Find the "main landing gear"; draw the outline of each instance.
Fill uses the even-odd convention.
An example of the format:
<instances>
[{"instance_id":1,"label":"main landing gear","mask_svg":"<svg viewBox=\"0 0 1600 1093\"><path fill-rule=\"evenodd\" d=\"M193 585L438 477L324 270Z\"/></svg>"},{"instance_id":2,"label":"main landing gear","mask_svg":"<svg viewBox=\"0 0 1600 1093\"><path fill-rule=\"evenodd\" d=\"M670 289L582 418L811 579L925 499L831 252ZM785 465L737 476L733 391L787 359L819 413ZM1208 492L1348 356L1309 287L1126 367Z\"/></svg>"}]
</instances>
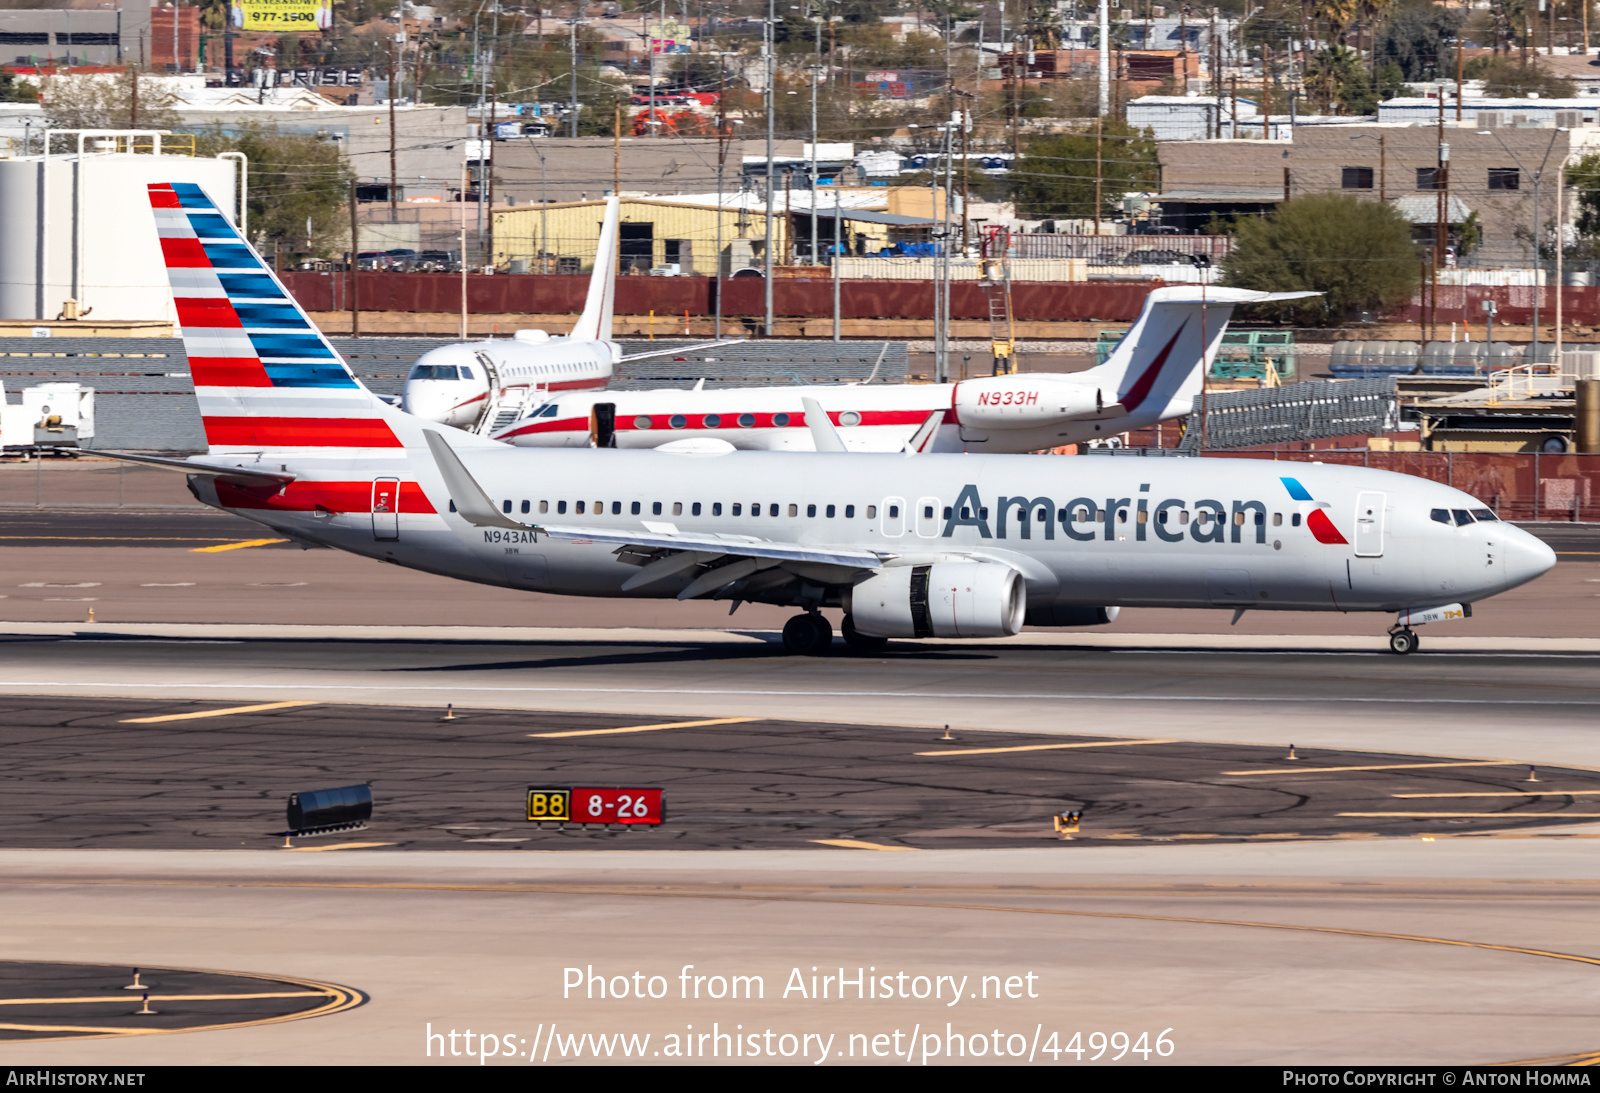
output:
<instances>
[{"instance_id":1,"label":"main landing gear","mask_svg":"<svg viewBox=\"0 0 1600 1093\"><path fill-rule=\"evenodd\" d=\"M782 632L782 639L786 650L797 655L818 656L826 654L832 642L833 630L827 619L817 611L795 616L786 623Z\"/></svg>"},{"instance_id":2,"label":"main landing gear","mask_svg":"<svg viewBox=\"0 0 1600 1093\"><path fill-rule=\"evenodd\" d=\"M1389 644L1392 651L1399 655L1408 655L1418 649L1419 641L1418 635L1412 630L1408 628L1390 630L1389 637Z\"/></svg>"}]
</instances>

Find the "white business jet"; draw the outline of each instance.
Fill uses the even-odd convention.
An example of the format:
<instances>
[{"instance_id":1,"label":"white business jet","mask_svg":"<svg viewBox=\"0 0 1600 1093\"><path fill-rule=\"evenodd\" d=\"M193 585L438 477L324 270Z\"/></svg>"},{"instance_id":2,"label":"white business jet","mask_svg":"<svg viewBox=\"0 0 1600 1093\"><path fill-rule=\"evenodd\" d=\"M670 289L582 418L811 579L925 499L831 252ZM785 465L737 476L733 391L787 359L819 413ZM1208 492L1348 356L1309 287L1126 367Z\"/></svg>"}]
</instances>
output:
<instances>
[{"instance_id":1,"label":"white business jet","mask_svg":"<svg viewBox=\"0 0 1600 1093\"><path fill-rule=\"evenodd\" d=\"M569 334L557 337L538 329L517 330L511 338L447 344L421 355L408 375L401 401L402 409L423 419L460 428L487 427L497 420L512 422L558 393L606 387L620 362L684 352L683 347L625 356L612 337L620 205L617 197L607 199L584 309ZM690 347L696 349L735 343L723 342Z\"/></svg>"},{"instance_id":2,"label":"white business jet","mask_svg":"<svg viewBox=\"0 0 1600 1093\"><path fill-rule=\"evenodd\" d=\"M553 391L519 419L482 431L496 440L527 447L678 448L707 452L729 450L816 451L802 399L814 398L851 452L931 451L1020 453L1105 438L1190 414L1235 305L1304 298L1315 293L1270 293L1202 286L1178 286L1151 290L1140 315L1103 364L1079 373L1030 373L987 377L942 384L844 384L703 389Z\"/></svg>"},{"instance_id":3,"label":"white business jet","mask_svg":"<svg viewBox=\"0 0 1600 1093\"><path fill-rule=\"evenodd\" d=\"M817 453L733 453L711 456L649 450L526 450L428 423L387 405L365 389L210 198L194 184L172 183L149 187L209 444L208 453L188 460L122 456L185 472L198 499L299 540L456 578L510 588L571 595L755 601L798 608L782 635L794 653L822 653L835 634L827 610L841 611L843 638L854 649L874 649L895 638L998 638L1018 633L1023 625L1068 626L1110 621L1120 606L1247 610L1391 612L1390 648L1402 654L1417 648L1416 624L1462 617L1478 601L1537 578L1556 562L1551 549L1460 490L1418 478L1365 468L1228 458L1113 459L1006 456L852 454L820 411L807 414Z\"/></svg>"}]
</instances>

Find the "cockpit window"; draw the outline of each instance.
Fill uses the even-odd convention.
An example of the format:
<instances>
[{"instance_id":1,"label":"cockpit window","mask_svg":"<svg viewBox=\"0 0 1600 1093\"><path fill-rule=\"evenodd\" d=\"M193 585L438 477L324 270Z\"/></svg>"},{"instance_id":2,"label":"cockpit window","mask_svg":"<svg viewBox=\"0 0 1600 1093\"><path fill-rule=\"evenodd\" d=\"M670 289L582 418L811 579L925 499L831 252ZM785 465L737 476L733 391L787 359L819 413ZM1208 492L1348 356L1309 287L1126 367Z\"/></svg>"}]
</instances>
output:
<instances>
[{"instance_id":1,"label":"cockpit window","mask_svg":"<svg viewBox=\"0 0 1600 1093\"><path fill-rule=\"evenodd\" d=\"M470 367L462 366L459 370L461 380L462 379L471 380L475 378L474 372Z\"/></svg>"},{"instance_id":2,"label":"cockpit window","mask_svg":"<svg viewBox=\"0 0 1600 1093\"><path fill-rule=\"evenodd\" d=\"M1466 510L1452 510L1453 515L1457 526L1465 526L1474 522L1471 514Z\"/></svg>"},{"instance_id":3,"label":"cockpit window","mask_svg":"<svg viewBox=\"0 0 1600 1093\"><path fill-rule=\"evenodd\" d=\"M1441 508L1433 508L1430 514L1432 521L1448 525L1452 523L1449 509Z\"/></svg>"},{"instance_id":4,"label":"cockpit window","mask_svg":"<svg viewBox=\"0 0 1600 1093\"><path fill-rule=\"evenodd\" d=\"M444 365L427 365L419 364L414 366L408 379L417 380L454 380L458 378L458 370L456 366ZM462 378L473 378L470 368L460 368Z\"/></svg>"},{"instance_id":5,"label":"cockpit window","mask_svg":"<svg viewBox=\"0 0 1600 1093\"><path fill-rule=\"evenodd\" d=\"M1490 510L1486 509L1474 509L1470 511L1472 516L1479 522L1493 522L1498 521L1498 517Z\"/></svg>"}]
</instances>

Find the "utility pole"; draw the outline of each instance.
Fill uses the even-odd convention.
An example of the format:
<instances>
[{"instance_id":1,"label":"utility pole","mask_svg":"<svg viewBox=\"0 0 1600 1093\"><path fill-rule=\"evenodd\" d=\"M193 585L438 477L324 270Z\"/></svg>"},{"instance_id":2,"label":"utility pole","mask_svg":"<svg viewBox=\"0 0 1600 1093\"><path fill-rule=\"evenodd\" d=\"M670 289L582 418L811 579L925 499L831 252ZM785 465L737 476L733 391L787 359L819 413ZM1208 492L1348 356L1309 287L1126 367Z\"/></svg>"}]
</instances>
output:
<instances>
[{"instance_id":1,"label":"utility pole","mask_svg":"<svg viewBox=\"0 0 1600 1093\"><path fill-rule=\"evenodd\" d=\"M1102 117L1110 112L1110 39L1109 0L1099 0L1099 65L1098 112Z\"/></svg>"},{"instance_id":2,"label":"utility pole","mask_svg":"<svg viewBox=\"0 0 1600 1093\"><path fill-rule=\"evenodd\" d=\"M571 62L569 118L569 137L576 138L578 134L578 67L577 30L580 21L576 7L570 22L571 31L569 47Z\"/></svg>"},{"instance_id":3,"label":"utility pole","mask_svg":"<svg viewBox=\"0 0 1600 1093\"><path fill-rule=\"evenodd\" d=\"M348 269L351 322L351 338L360 338L359 265L359 245L357 199L357 181L352 177L349 187L349 200L351 243L350 260Z\"/></svg>"},{"instance_id":4,"label":"utility pole","mask_svg":"<svg viewBox=\"0 0 1600 1093\"><path fill-rule=\"evenodd\" d=\"M1439 104L1437 128L1437 161L1435 182L1436 198L1436 234L1432 281L1433 297L1431 340L1438 341L1437 291L1439 271L1445 260L1448 206L1447 187L1449 146L1443 141L1444 125L1444 106L1442 86L1439 90Z\"/></svg>"},{"instance_id":5,"label":"utility pole","mask_svg":"<svg viewBox=\"0 0 1600 1093\"><path fill-rule=\"evenodd\" d=\"M1094 212L1094 234L1097 238L1101 233L1102 187L1103 175L1103 115L1096 118L1096 162Z\"/></svg>"},{"instance_id":6,"label":"utility pole","mask_svg":"<svg viewBox=\"0 0 1600 1093\"><path fill-rule=\"evenodd\" d=\"M726 116L726 53L719 53L719 83L717 129L718 150L717 169L717 194L716 247L714 273L714 318L715 340L720 341L722 336L722 305L721 294L724 283L723 272L723 222L725 218L724 193L725 189L724 178L728 144L728 128Z\"/></svg>"},{"instance_id":7,"label":"utility pole","mask_svg":"<svg viewBox=\"0 0 1600 1093\"><path fill-rule=\"evenodd\" d=\"M397 89L395 76L396 72L395 54L398 34L395 42L391 42L389 51L388 84L386 97L388 101L389 145L389 155L391 174L388 196L392 223L397 222L397 168L396 111L395 102Z\"/></svg>"},{"instance_id":8,"label":"utility pole","mask_svg":"<svg viewBox=\"0 0 1600 1093\"><path fill-rule=\"evenodd\" d=\"M776 0L768 0L768 15L764 24L763 47L763 76L766 100L766 146L764 276L764 336L772 337L774 329L774 220L773 215L774 193L774 130L775 122L774 105L776 60L774 44Z\"/></svg>"},{"instance_id":9,"label":"utility pole","mask_svg":"<svg viewBox=\"0 0 1600 1093\"><path fill-rule=\"evenodd\" d=\"M818 129L817 100L818 85L821 73L819 65L813 64L811 74L811 140L809 169L810 175L810 202L811 240L809 264L814 265L818 263L818 237L817 210L818 180L817 155ZM820 60L820 21L817 34L818 56Z\"/></svg>"}]
</instances>

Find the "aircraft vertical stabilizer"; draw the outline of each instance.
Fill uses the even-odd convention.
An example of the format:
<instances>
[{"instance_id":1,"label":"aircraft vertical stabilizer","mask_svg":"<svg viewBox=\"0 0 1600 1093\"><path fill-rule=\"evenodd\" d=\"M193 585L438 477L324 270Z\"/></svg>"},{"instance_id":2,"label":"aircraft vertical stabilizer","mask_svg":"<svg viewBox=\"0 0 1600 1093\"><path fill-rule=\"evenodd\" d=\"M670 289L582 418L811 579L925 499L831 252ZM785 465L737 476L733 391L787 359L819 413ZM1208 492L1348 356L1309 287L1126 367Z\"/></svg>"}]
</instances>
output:
<instances>
[{"instance_id":1,"label":"aircraft vertical stabilizer","mask_svg":"<svg viewBox=\"0 0 1600 1093\"><path fill-rule=\"evenodd\" d=\"M611 340L612 336L620 211L619 197L613 196L606 200L605 212L598 241L596 258L584 309L570 334L572 341L594 342Z\"/></svg>"}]
</instances>

